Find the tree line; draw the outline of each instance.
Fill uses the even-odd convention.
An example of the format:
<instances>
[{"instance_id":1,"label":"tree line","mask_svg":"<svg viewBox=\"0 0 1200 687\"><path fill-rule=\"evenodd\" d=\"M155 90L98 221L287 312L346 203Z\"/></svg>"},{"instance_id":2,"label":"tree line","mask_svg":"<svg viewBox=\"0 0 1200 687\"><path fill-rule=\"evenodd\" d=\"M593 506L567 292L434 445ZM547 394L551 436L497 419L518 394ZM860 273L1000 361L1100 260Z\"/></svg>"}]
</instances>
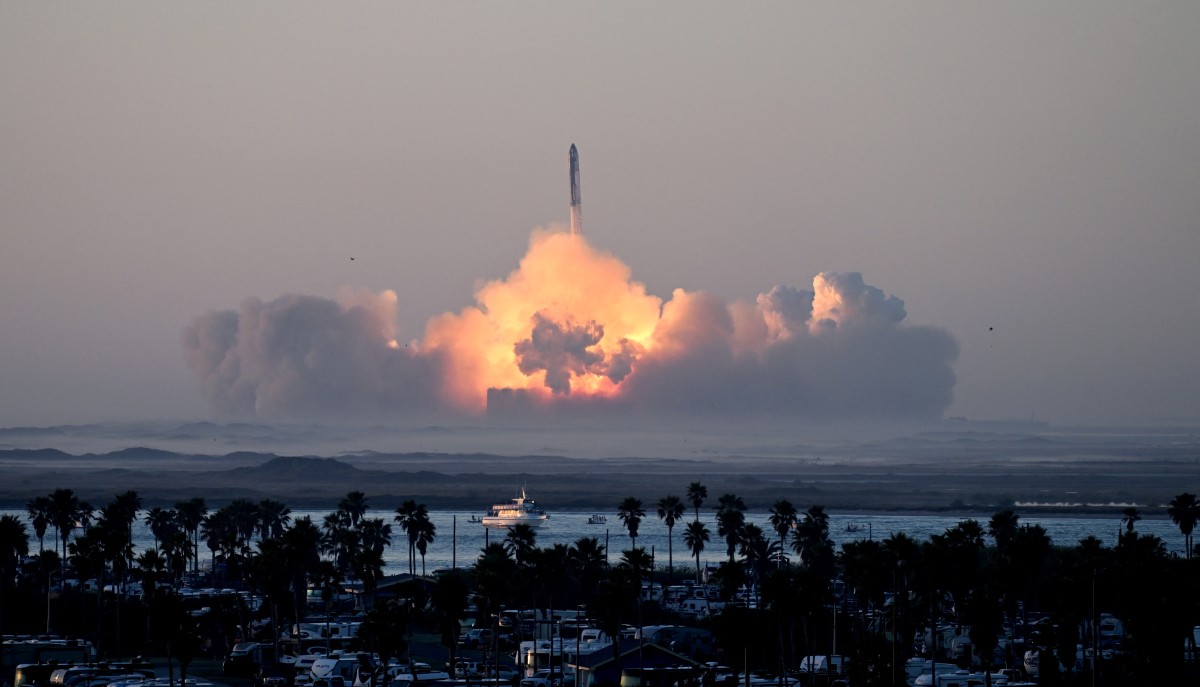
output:
<instances>
[{"instance_id":1,"label":"tree line","mask_svg":"<svg viewBox=\"0 0 1200 687\"><path fill-rule=\"evenodd\" d=\"M681 622L676 612L642 593L647 583L710 585L725 608L701 622L715 634L723 656L769 670L794 669L804 655L831 653L835 636L838 653L849 656L853 685L891 684L906 659L923 651L917 638L945 622L968 634L987 668L994 668L1002 635L1018 626L1030 628L1026 645L1042 650L1043 684L1071 684L1092 679L1093 666L1075 670L1077 646L1095 640L1093 629L1101 611L1122 619L1130 637L1114 657L1095 666L1099 685L1179 676L1196 669L1183 654L1200 615L1191 534L1200 515L1195 495L1183 492L1172 499L1167 512L1184 536L1184 558L1170 557L1161 539L1137 533L1138 511L1127 509L1118 543L1110 549L1091 536L1071 546L1053 545L1041 526L1024 524L1013 510L998 511L984 524L970 518L921 542L899 531L882 539L847 542L838 551L829 535L829 516L819 504L802 511L785 499L770 505L770 532L746 521L747 504L734 493L721 494L711 506L706 486L693 481L681 496L664 496L651 509L669 530L667 569L655 569L651 555L636 542L647 513L641 499L625 497L615 509L631 541L614 564L596 537L539 548L536 529L519 524L485 546L472 566L376 599L395 525L408 553L407 571L415 581L425 577L424 557L438 535L425 505L407 499L388 518L373 516L364 492L349 492L320 523L298 516L277 500L236 500L213 510L200 498L144 509L136 492L124 492L97 510L66 488L28 502L26 512L39 548L31 560L27 524L15 516L0 517L0 627L5 631L87 631L71 618L91 617L97 649L133 650L138 640L162 642L181 657L195 652L203 632L182 613L171 591L200 569L202 543L207 547L213 583L262 594L272 635L305 615L310 587L329 605L344 581L361 582L365 613L361 634L367 646L387 657L401 654L414 623L436 628L452 660L460 624L471 605L481 623L507 608L579 608L614 638L623 625ZM69 576L97 580L96 603L41 614L31 611ZM687 575L676 575L672 548L677 525L696 566ZM138 553L132 547L132 526L139 516L154 536L154 547ZM702 568L699 555L714 542L725 547L725 560L710 574ZM140 584L143 598L130 600L121 591L128 584ZM715 511L715 533L699 517L705 506ZM246 628L246 610L237 608L232 617ZM133 609L135 629L121 613Z\"/></svg>"}]
</instances>

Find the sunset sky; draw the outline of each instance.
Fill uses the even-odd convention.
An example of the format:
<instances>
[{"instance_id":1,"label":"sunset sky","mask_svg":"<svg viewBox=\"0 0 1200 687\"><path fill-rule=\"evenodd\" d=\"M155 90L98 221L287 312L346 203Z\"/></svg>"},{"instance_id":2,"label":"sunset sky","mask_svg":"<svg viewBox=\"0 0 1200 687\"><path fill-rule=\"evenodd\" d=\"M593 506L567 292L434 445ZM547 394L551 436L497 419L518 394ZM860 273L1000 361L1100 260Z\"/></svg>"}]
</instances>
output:
<instances>
[{"instance_id":1,"label":"sunset sky","mask_svg":"<svg viewBox=\"0 0 1200 687\"><path fill-rule=\"evenodd\" d=\"M818 274L860 274L865 285L903 302L902 312L830 368L820 356L788 369L831 371L824 395L847 373L886 358L910 376L888 381L947 416L1099 424L1200 418L1200 7L1185 2L666 3L35 3L0 0L0 426L164 418L199 419L240 407L201 385L185 334L249 304L368 302L398 350L432 350L427 323L459 326L500 291L531 251L531 236L564 230L568 217L567 150L579 146L588 249L625 267L637 301L701 308L737 323L778 286L813 292ZM669 344L707 346L710 336L664 332L656 345L641 324L629 324L649 371L629 374L642 399L658 398L690 369L667 365ZM700 393L755 405L743 366L729 364ZM772 377L771 353L729 328L721 345L759 352L751 376ZM413 385L450 383L422 366L395 377ZM812 402L775 391L782 408L806 413ZM842 399L848 408L890 392L872 387ZM875 300L881 323L899 301ZM920 351L895 352L924 331ZM450 359L479 363L482 348ZM404 386L379 393L403 398Z\"/></svg>"}]
</instances>

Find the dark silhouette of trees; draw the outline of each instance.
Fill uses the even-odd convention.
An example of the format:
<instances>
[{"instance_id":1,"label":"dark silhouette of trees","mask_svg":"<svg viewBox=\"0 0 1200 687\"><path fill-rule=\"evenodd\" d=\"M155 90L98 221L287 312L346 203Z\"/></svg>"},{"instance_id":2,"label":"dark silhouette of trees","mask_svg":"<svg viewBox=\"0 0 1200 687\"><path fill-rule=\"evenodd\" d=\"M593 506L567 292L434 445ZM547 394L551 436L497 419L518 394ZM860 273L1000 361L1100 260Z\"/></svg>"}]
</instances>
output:
<instances>
[{"instance_id":1,"label":"dark silhouette of trees","mask_svg":"<svg viewBox=\"0 0 1200 687\"><path fill-rule=\"evenodd\" d=\"M9 608L13 605L11 598L13 581L15 576L20 558L28 554L28 535L25 523L16 516L12 515L0 516L0 575L4 576L0 580L0 630L7 629L5 622L4 608Z\"/></svg>"},{"instance_id":2,"label":"dark silhouette of trees","mask_svg":"<svg viewBox=\"0 0 1200 687\"><path fill-rule=\"evenodd\" d=\"M1137 508L1131 506L1123 509L1122 514L1122 524L1125 528L1126 533L1130 533L1134 531L1135 523L1141 520L1140 514Z\"/></svg>"},{"instance_id":3,"label":"dark silhouette of trees","mask_svg":"<svg viewBox=\"0 0 1200 687\"><path fill-rule=\"evenodd\" d=\"M409 564L409 574L416 575L415 565L418 540L425 536L430 536L426 529L432 527L429 517L427 506L410 499L405 501L396 510L394 521L398 523L407 536L408 542Z\"/></svg>"},{"instance_id":4,"label":"dark silhouette of trees","mask_svg":"<svg viewBox=\"0 0 1200 687\"><path fill-rule=\"evenodd\" d=\"M181 528L188 535L192 550L190 558L193 563L193 572L198 571L199 555L200 527L208 513L208 508L203 498L197 497L177 502L174 509L178 515Z\"/></svg>"},{"instance_id":5,"label":"dark silhouette of trees","mask_svg":"<svg viewBox=\"0 0 1200 687\"><path fill-rule=\"evenodd\" d=\"M504 545L498 542L493 542L484 547L475 565L474 574L479 618L488 619L502 607L510 602L510 593L517 570L517 565Z\"/></svg>"},{"instance_id":6,"label":"dark silhouette of trees","mask_svg":"<svg viewBox=\"0 0 1200 687\"><path fill-rule=\"evenodd\" d=\"M773 529L779 538L780 552L786 551L788 535L798 526L798 511L792 503L785 499L779 499L772 506L770 510L770 522ZM786 563L786 554L781 559L781 563Z\"/></svg>"},{"instance_id":7,"label":"dark silhouette of trees","mask_svg":"<svg viewBox=\"0 0 1200 687\"><path fill-rule=\"evenodd\" d=\"M452 571L439 577L433 589L431 601L438 614L441 640L442 645L447 648L448 656L447 666L455 666L457 642L461 629L460 619L466 616L469 599L469 586L464 576L457 571ZM462 677L455 675L451 677Z\"/></svg>"},{"instance_id":8,"label":"dark silhouette of trees","mask_svg":"<svg viewBox=\"0 0 1200 687\"><path fill-rule=\"evenodd\" d=\"M686 497L693 506L695 515L694 520L699 521L699 510L708 495L707 487L697 480L690 483L687 488Z\"/></svg>"},{"instance_id":9,"label":"dark silhouette of trees","mask_svg":"<svg viewBox=\"0 0 1200 687\"><path fill-rule=\"evenodd\" d=\"M737 547L741 540L747 507L742 498L733 494L726 494L720 497L716 506L717 534L726 540L728 560L733 563Z\"/></svg>"},{"instance_id":10,"label":"dark silhouette of trees","mask_svg":"<svg viewBox=\"0 0 1200 687\"><path fill-rule=\"evenodd\" d=\"M997 552L1003 555L1007 548L1008 544L1016 533L1020 516L1008 508L997 512L990 519L988 525L988 532L994 539Z\"/></svg>"},{"instance_id":11,"label":"dark silhouette of trees","mask_svg":"<svg viewBox=\"0 0 1200 687\"><path fill-rule=\"evenodd\" d=\"M1137 512L1126 513L1113 548L1091 536L1073 546L1053 544L1042 526L1023 524L1012 509L997 511L985 525L966 519L921 543L900 532L879 541L848 541L836 551L829 534L829 515L817 504L800 514L783 498L771 505L769 530L746 522L744 503L734 494L723 494L715 508L718 532L733 549L712 579L729 605L704 622L719 636L726 653L744 646L750 669L786 670L801 656L829 653L836 624L838 653L849 656L859 685L888 684L914 650L911 641L918 628L956 623L958 634L968 634L983 668L1018 664L1026 647L1042 652L1043 684L1189 684L1196 666L1183 662L1200 609L1196 561L1190 557L1193 497L1185 492L1172 499L1168 513L1184 535L1184 557L1169 555L1161 539L1136 532ZM403 653L409 630L439 631L451 662L469 593L473 592L482 626L503 607L548 610L586 604L592 617L615 637L623 623L655 624L670 619L656 604L639 604L641 583L654 564L646 548L631 546L610 569L601 541L587 536L570 545L537 546L536 529L512 527L502 541L485 546L473 568L436 577L428 607L414 587L404 601L373 603L393 525L368 516L365 496L353 491L325 521L325 534L309 517L290 521L287 505L269 501L234 503L203 516L200 528L215 558L239 562L250 587L265 597L272 629L304 616L307 586L322 590L327 612L345 573L363 581L368 618L363 639L375 651ZM58 490L59 507L78 515L55 536L66 546L78 578L96 578L96 594L64 591L55 623L60 631L85 631L112 652L122 641L121 615L138 604L104 589L108 580L141 580L147 620L146 632L171 652L172 662L196 654L199 629L164 583L185 571L193 547L178 511L152 506L143 515L156 543L133 560L130 527L138 513L132 491L113 498L95 517L69 490ZM29 527L21 518L0 516L0 627L10 630L15 613L28 614L31 598L49 597L53 573L64 566L55 551L45 551L22 569L20 557L28 553ZM410 572L433 539L421 530L423 506L409 501ZM682 535L696 562L698 584L709 532L697 515ZM666 496L655 507L670 536L686 510L683 500ZM1096 631L1102 613L1115 615L1127 629L1115 654L1103 654L1118 641ZM40 505L27 504L25 514L55 527L55 498L45 497ZM1001 627L1022 628L1027 644L1002 649ZM1076 645L1103 650L1100 660L1075 666ZM793 565L779 565L785 543L799 554Z\"/></svg>"},{"instance_id":12,"label":"dark silhouette of trees","mask_svg":"<svg viewBox=\"0 0 1200 687\"><path fill-rule=\"evenodd\" d=\"M793 551L798 554L802 565L823 574L832 574L835 554L832 541L829 535L829 518L821 505L814 505L804 512L801 517L792 540Z\"/></svg>"},{"instance_id":13,"label":"dark silhouette of trees","mask_svg":"<svg viewBox=\"0 0 1200 687\"><path fill-rule=\"evenodd\" d=\"M1192 556L1192 533L1200 517L1200 505L1195 494L1185 492L1174 496L1168 506L1167 512L1172 521L1177 525L1184 539L1185 558L1190 560Z\"/></svg>"},{"instance_id":14,"label":"dark silhouette of trees","mask_svg":"<svg viewBox=\"0 0 1200 687\"><path fill-rule=\"evenodd\" d=\"M702 567L700 561L700 555L703 551L706 545L710 540L710 534L708 528L697 519L686 526L684 534L684 540L696 561L696 581L698 585L701 581L701 573Z\"/></svg>"},{"instance_id":15,"label":"dark silhouette of trees","mask_svg":"<svg viewBox=\"0 0 1200 687\"><path fill-rule=\"evenodd\" d=\"M668 531L668 579L673 581L673 527L682 517L685 511L684 503L676 496L671 495L661 498L657 505L657 515L666 524Z\"/></svg>"},{"instance_id":16,"label":"dark silhouette of trees","mask_svg":"<svg viewBox=\"0 0 1200 687\"><path fill-rule=\"evenodd\" d=\"M52 522L52 502L48 496L38 496L26 503L26 512L39 542L39 552L44 549L44 538L48 528Z\"/></svg>"},{"instance_id":17,"label":"dark silhouette of trees","mask_svg":"<svg viewBox=\"0 0 1200 687\"><path fill-rule=\"evenodd\" d=\"M291 573L293 612L293 618L303 618L302 610L305 606L308 575L315 571L320 559L321 531L308 516L295 519L290 527L284 531L282 539L282 552L287 568Z\"/></svg>"},{"instance_id":18,"label":"dark silhouette of trees","mask_svg":"<svg viewBox=\"0 0 1200 687\"><path fill-rule=\"evenodd\" d=\"M574 579L577 583L577 603L585 601L593 596L607 568L605 550L596 537L584 537L577 540L570 548L567 554L567 563Z\"/></svg>"},{"instance_id":19,"label":"dark silhouette of trees","mask_svg":"<svg viewBox=\"0 0 1200 687\"><path fill-rule=\"evenodd\" d=\"M405 600L391 599L377 605L368 612L359 629L359 636L367 650L379 655L380 662L371 678L371 685L376 686L386 670L390 660L405 655L408 650L408 635L413 619L412 609Z\"/></svg>"},{"instance_id":20,"label":"dark silhouette of trees","mask_svg":"<svg viewBox=\"0 0 1200 687\"><path fill-rule=\"evenodd\" d=\"M520 523L508 528L502 547L518 566L523 566L527 565L536 547L537 530L528 524Z\"/></svg>"},{"instance_id":21,"label":"dark silhouette of trees","mask_svg":"<svg viewBox=\"0 0 1200 687\"><path fill-rule=\"evenodd\" d=\"M640 523L646 514L643 509L641 500L631 496L624 499L617 505L617 513L619 518L626 528L631 540L631 546L636 548L636 541L638 534L638 530Z\"/></svg>"},{"instance_id":22,"label":"dark silhouette of trees","mask_svg":"<svg viewBox=\"0 0 1200 687\"><path fill-rule=\"evenodd\" d=\"M260 542L270 538L278 539L282 536L283 532L291 522L291 509L284 503L271 499L261 499L257 505L258 534Z\"/></svg>"},{"instance_id":23,"label":"dark silhouette of trees","mask_svg":"<svg viewBox=\"0 0 1200 687\"><path fill-rule=\"evenodd\" d=\"M56 489L50 496L50 503L49 516L57 534L57 538L62 543L61 552L65 566L67 554L67 545L71 535L78 526L86 527L90 523L92 516L92 507L85 501L80 500L71 489Z\"/></svg>"}]
</instances>

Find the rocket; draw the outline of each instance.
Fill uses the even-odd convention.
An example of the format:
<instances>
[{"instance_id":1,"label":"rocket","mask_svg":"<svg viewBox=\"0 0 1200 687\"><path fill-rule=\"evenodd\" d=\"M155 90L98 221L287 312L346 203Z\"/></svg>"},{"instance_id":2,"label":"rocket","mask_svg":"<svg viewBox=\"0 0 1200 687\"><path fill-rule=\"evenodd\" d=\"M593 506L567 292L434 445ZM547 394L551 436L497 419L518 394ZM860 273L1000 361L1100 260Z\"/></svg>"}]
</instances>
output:
<instances>
[{"instance_id":1,"label":"rocket","mask_svg":"<svg viewBox=\"0 0 1200 687\"><path fill-rule=\"evenodd\" d=\"M577 235L582 233L582 218L579 161L577 147L572 143L569 153L570 197L570 235Z\"/></svg>"}]
</instances>

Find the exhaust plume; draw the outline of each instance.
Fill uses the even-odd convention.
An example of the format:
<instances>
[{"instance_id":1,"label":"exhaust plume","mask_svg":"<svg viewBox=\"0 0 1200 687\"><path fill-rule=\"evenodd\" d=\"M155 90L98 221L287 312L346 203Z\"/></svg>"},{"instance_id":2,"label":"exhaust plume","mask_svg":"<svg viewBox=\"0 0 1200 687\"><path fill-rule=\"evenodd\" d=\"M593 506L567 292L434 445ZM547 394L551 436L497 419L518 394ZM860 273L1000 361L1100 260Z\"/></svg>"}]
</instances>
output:
<instances>
[{"instance_id":1,"label":"exhaust plume","mask_svg":"<svg viewBox=\"0 0 1200 687\"><path fill-rule=\"evenodd\" d=\"M533 233L527 253L514 271L477 289L474 305L430 319L421 338L400 346L395 330L396 293L347 291L336 301L292 294L267 302L249 298L239 310L212 313L193 320L182 336L187 359L211 408L218 414L281 417L337 416L410 418L425 413L480 415L487 411L488 397L508 399L528 413L613 411L641 416L750 415L782 418L938 417L951 402L957 344L942 328L904 325L904 302L865 282L860 274L824 272L813 278L811 291L778 285L749 302L727 303L711 293L676 290L666 302L648 292L622 261L589 245L581 234L540 230Z\"/></svg>"}]
</instances>

